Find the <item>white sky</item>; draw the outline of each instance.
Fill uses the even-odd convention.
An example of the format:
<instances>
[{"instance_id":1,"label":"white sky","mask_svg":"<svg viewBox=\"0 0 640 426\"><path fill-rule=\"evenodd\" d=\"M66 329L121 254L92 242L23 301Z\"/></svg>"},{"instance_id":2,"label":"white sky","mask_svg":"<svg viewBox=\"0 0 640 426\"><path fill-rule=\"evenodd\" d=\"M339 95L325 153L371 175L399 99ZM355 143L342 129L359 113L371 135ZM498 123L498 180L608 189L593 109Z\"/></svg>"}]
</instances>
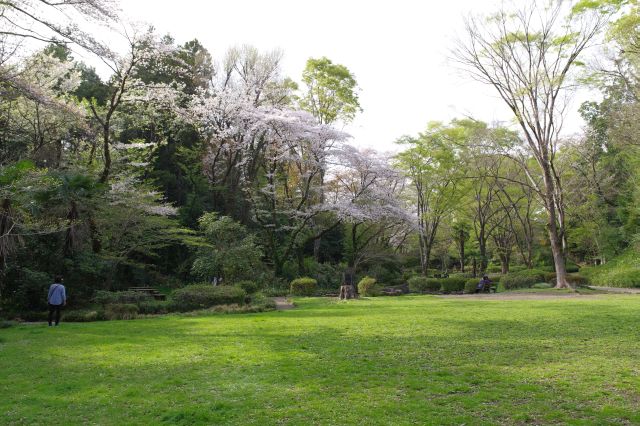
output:
<instances>
[{"instance_id":1,"label":"white sky","mask_svg":"<svg viewBox=\"0 0 640 426\"><path fill-rule=\"evenodd\" d=\"M249 43L262 50L281 48L284 52L283 73L298 82L308 57L326 56L334 62L347 66L356 77L361 89L360 99L363 112L345 130L353 136L355 145L372 147L382 151L394 150L393 141L404 134L415 134L425 129L428 121L445 121L466 115L489 122L511 120L511 115L491 89L472 81L447 60L449 50L462 27L463 16L470 12L491 12L497 4L494 0L450 0L442 3L420 0L369 1L341 0L310 1L303 0L122 0L123 14L132 20L148 22L154 25L160 34L171 33L179 44L196 37L219 61L228 47ZM565 128L574 133L583 124L575 111L586 95L582 94L573 104Z\"/></svg>"}]
</instances>

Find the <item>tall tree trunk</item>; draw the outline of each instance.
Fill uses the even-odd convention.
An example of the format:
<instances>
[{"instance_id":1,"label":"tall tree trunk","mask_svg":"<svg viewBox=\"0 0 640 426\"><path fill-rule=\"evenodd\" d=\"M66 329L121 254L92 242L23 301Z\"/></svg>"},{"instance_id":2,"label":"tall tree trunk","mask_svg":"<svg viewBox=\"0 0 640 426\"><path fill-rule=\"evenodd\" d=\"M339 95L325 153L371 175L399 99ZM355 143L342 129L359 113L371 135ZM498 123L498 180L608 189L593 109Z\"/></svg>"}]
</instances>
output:
<instances>
[{"instance_id":1,"label":"tall tree trunk","mask_svg":"<svg viewBox=\"0 0 640 426\"><path fill-rule=\"evenodd\" d=\"M572 288L567 280L563 239L562 235L563 229L558 227L558 213L556 205L556 194L554 181L551 175L550 165L547 162L543 164L543 179L545 187L545 205L548 215L548 229L549 237L555 268L557 280L556 283L556 288Z\"/></svg>"},{"instance_id":2,"label":"tall tree trunk","mask_svg":"<svg viewBox=\"0 0 640 426\"><path fill-rule=\"evenodd\" d=\"M109 126L107 123L103 128L103 144L104 166L103 171L100 178L100 183L105 183L108 181L110 173L112 160L111 161L110 146L109 148L110 140L110 135Z\"/></svg>"},{"instance_id":3,"label":"tall tree trunk","mask_svg":"<svg viewBox=\"0 0 640 426\"><path fill-rule=\"evenodd\" d=\"M480 256L480 273L484 273L486 270L488 266L488 261L486 251L487 253L486 246L487 240L482 232L478 240Z\"/></svg>"},{"instance_id":4,"label":"tall tree trunk","mask_svg":"<svg viewBox=\"0 0 640 426\"><path fill-rule=\"evenodd\" d=\"M465 273L465 235L464 230L461 229L459 232L459 245L460 265L461 273Z\"/></svg>"},{"instance_id":5,"label":"tall tree trunk","mask_svg":"<svg viewBox=\"0 0 640 426\"><path fill-rule=\"evenodd\" d=\"M509 273L510 259L509 255L504 254L500 254L499 256L501 263L501 274L505 274Z\"/></svg>"}]
</instances>

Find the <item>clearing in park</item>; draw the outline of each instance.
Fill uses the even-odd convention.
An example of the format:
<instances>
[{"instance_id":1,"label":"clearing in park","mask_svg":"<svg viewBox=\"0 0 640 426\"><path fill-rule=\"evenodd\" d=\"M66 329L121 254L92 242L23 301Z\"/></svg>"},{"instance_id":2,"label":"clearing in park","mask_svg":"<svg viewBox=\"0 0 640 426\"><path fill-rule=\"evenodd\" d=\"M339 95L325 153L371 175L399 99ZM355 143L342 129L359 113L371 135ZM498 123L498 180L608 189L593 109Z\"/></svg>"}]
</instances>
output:
<instances>
[{"instance_id":1,"label":"clearing in park","mask_svg":"<svg viewBox=\"0 0 640 426\"><path fill-rule=\"evenodd\" d=\"M292 425L381 424L640 424L640 381L638 321L640 317L640 298L632 295L559 295L555 297L502 300L493 297L445 298L429 296L366 299L344 302L321 299L297 299L295 309L256 314L161 317L141 320L80 324L64 323L59 329L36 325L22 325L0 331L0 411L2 424L177 424Z\"/></svg>"}]
</instances>

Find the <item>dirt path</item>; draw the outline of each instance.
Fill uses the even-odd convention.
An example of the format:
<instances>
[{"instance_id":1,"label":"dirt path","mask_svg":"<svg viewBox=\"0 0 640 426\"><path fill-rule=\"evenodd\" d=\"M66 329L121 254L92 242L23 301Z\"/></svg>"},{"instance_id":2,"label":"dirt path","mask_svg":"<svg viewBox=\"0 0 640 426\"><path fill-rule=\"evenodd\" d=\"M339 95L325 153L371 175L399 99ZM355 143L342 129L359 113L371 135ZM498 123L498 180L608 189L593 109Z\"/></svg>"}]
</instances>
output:
<instances>
[{"instance_id":1,"label":"dirt path","mask_svg":"<svg viewBox=\"0 0 640 426\"><path fill-rule=\"evenodd\" d=\"M503 293L483 294L446 295L438 296L438 297L450 299L460 299L483 300L544 300L577 299L591 299L600 297L605 293L600 294L560 293L528 293L507 292Z\"/></svg>"},{"instance_id":2,"label":"dirt path","mask_svg":"<svg viewBox=\"0 0 640 426\"><path fill-rule=\"evenodd\" d=\"M276 304L276 310L288 310L293 309L296 307L285 297L276 297L272 300L274 300Z\"/></svg>"},{"instance_id":3,"label":"dirt path","mask_svg":"<svg viewBox=\"0 0 640 426\"><path fill-rule=\"evenodd\" d=\"M637 294L640 294L640 288L625 288L609 287L589 286L589 288L596 290L604 291L612 293Z\"/></svg>"}]
</instances>

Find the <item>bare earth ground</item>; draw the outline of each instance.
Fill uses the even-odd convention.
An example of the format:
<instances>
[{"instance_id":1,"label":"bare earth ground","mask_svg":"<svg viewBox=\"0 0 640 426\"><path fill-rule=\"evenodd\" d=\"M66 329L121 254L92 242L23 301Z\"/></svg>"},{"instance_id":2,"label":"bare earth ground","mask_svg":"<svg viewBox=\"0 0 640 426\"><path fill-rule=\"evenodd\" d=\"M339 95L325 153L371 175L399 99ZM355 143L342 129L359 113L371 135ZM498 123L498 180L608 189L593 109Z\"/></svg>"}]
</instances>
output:
<instances>
[{"instance_id":1,"label":"bare earth ground","mask_svg":"<svg viewBox=\"0 0 640 426\"><path fill-rule=\"evenodd\" d=\"M295 306L285 297L276 297L272 300L274 300L276 304L276 310L286 310L293 309Z\"/></svg>"}]
</instances>

